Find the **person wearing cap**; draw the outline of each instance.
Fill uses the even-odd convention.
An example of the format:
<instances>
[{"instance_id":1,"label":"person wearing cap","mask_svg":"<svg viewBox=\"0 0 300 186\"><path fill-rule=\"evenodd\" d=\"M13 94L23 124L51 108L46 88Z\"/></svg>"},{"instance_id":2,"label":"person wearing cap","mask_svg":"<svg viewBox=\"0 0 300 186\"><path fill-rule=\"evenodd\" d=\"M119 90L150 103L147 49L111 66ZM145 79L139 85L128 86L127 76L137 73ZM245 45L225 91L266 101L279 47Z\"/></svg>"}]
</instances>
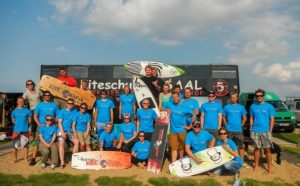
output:
<instances>
[{"instance_id":1,"label":"person wearing cap","mask_svg":"<svg viewBox=\"0 0 300 186\"><path fill-rule=\"evenodd\" d=\"M107 92L104 90L102 90L101 93L101 98L97 100L94 107L95 109L94 117L95 125L98 135L99 137L104 130L106 122L107 123L113 123L113 108L115 107L113 101L107 98Z\"/></svg>"},{"instance_id":2,"label":"person wearing cap","mask_svg":"<svg viewBox=\"0 0 300 186\"><path fill-rule=\"evenodd\" d=\"M199 105L198 101L193 98L191 98L192 92L191 88L188 87L184 89L184 93L185 97L182 102L182 104L185 108L189 110L190 113L194 113L192 114L188 114L187 117L186 124L191 130L192 126L191 125L193 121L195 121L197 115L199 115Z\"/></svg>"},{"instance_id":3,"label":"person wearing cap","mask_svg":"<svg viewBox=\"0 0 300 186\"><path fill-rule=\"evenodd\" d=\"M46 121L45 119L46 115L50 115L54 121L56 119L59 109L56 103L53 102L51 98L53 97L49 91L45 91L43 94L43 101L37 104L37 105L35 108L33 117L35 122L37 125L37 131L39 131L39 128L46 125ZM37 152L39 148L39 141L40 143L39 135L36 135L36 144L34 148L32 158L30 164L30 165L34 165Z\"/></svg>"},{"instance_id":4,"label":"person wearing cap","mask_svg":"<svg viewBox=\"0 0 300 186\"><path fill-rule=\"evenodd\" d=\"M132 119L136 118L135 117L136 107L136 100L135 95L129 92L131 91L128 85L127 84L124 88L124 93L120 95L119 115L119 119L122 119L121 115L122 116L124 114L130 114Z\"/></svg>"},{"instance_id":5,"label":"person wearing cap","mask_svg":"<svg viewBox=\"0 0 300 186\"><path fill-rule=\"evenodd\" d=\"M226 127L228 131L228 137L234 141L238 146L238 151L242 158L243 160L244 158L244 148L243 146L244 142L243 127L247 119L246 115L247 113L245 107L238 103L238 96L237 92L232 92L231 91L230 96L231 103L226 105L224 108L223 117L223 122Z\"/></svg>"},{"instance_id":6,"label":"person wearing cap","mask_svg":"<svg viewBox=\"0 0 300 186\"><path fill-rule=\"evenodd\" d=\"M98 139L99 145L99 150L102 151L112 151L116 150L117 142L117 135L113 130L113 125L111 123L107 123L105 126L105 131L102 132Z\"/></svg>"},{"instance_id":7,"label":"person wearing cap","mask_svg":"<svg viewBox=\"0 0 300 186\"><path fill-rule=\"evenodd\" d=\"M196 121L192 123L192 128L193 130L188 133L185 140L185 150L188 156L192 159L198 164L199 164L203 161L202 160L195 156L195 153L206 149L214 146L215 144L215 140L214 136L205 130L203 130L201 129L201 125L199 121Z\"/></svg>"},{"instance_id":8,"label":"person wearing cap","mask_svg":"<svg viewBox=\"0 0 300 186\"><path fill-rule=\"evenodd\" d=\"M257 171L259 165L260 153L263 148L266 157L267 163L267 168L268 172L271 172L272 164L272 158L270 148L272 147L271 136L274 124L274 117L276 114L274 107L270 104L264 101L265 90L259 89L255 91L255 95L257 102L253 103L250 107L250 133L254 148L254 171Z\"/></svg>"},{"instance_id":9,"label":"person wearing cap","mask_svg":"<svg viewBox=\"0 0 300 186\"><path fill-rule=\"evenodd\" d=\"M214 91L209 91L208 96L208 102L202 104L200 111L201 111L200 121L201 123L201 128L206 130L212 134L217 140L218 138L218 129L222 128L221 127L222 121L222 112L223 112L221 104L215 101L216 100L216 96Z\"/></svg>"},{"instance_id":10,"label":"person wearing cap","mask_svg":"<svg viewBox=\"0 0 300 186\"><path fill-rule=\"evenodd\" d=\"M125 122L121 124L120 129L120 140L118 144L117 149L122 149L120 150L126 152L130 153L131 151L132 146L134 145L136 136L137 136L137 131L136 126L132 121L131 123L131 118L130 114L125 114L124 116L123 114L124 121Z\"/></svg>"}]
</instances>

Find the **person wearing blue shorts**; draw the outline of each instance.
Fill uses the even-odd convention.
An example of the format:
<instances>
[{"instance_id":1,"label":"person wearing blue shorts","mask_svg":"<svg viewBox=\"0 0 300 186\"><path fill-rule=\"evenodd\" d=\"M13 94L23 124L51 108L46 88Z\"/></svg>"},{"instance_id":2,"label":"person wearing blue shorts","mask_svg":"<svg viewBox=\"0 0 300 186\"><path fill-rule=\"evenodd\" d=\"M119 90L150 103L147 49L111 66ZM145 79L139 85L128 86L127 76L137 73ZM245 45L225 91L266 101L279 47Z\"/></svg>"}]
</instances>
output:
<instances>
[{"instance_id":1,"label":"person wearing blue shorts","mask_svg":"<svg viewBox=\"0 0 300 186\"><path fill-rule=\"evenodd\" d=\"M263 89L259 89L255 91L255 96L257 100L257 103L253 103L250 108L250 129L251 133L250 134L253 142L254 150L254 170L255 172L258 168L259 164L260 152L263 148L266 157L268 168L267 167L268 172L271 172L272 164L271 153L270 148L272 147L271 136L274 124L274 117L276 113L275 109L274 108L271 104L264 102L264 98L265 92Z\"/></svg>"},{"instance_id":2,"label":"person wearing blue shorts","mask_svg":"<svg viewBox=\"0 0 300 186\"><path fill-rule=\"evenodd\" d=\"M113 130L113 125L111 123L107 123L105 126L105 131L102 132L98 139L99 143L99 150L102 151L114 151L116 150L117 142L117 135Z\"/></svg>"},{"instance_id":3,"label":"person wearing blue shorts","mask_svg":"<svg viewBox=\"0 0 300 186\"><path fill-rule=\"evenodd\" d=\"M148 159L150 151L150 147L151 145L149 141L145 140L145 133L142 131L141 130L138 134L138 136L139 140L135 143L132 149L132 153L131 151L132 157L132 163L140 167L144 168L146 167L148 163Z\"/></svg>"}]
</instances>

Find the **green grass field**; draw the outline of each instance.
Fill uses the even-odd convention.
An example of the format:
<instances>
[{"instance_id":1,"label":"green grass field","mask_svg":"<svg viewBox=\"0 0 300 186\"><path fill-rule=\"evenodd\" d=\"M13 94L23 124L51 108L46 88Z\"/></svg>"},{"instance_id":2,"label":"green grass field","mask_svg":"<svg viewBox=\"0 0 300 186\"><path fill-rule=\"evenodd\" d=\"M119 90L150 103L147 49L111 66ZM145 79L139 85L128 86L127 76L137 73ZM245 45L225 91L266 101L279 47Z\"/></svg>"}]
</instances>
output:
<instances>
[{"instance_id":1,"label":"green grass field","mask_svg":"<svg viewBox=\"0 0 300 186\"><path fill-rule=\"evenodd\" d=\"M291 143L295 143L296 144L300 142L300 134L290 133L273 133L272 135L277 138L279 138L283 140L287 141Z\"/></svg>"}]
</instances>

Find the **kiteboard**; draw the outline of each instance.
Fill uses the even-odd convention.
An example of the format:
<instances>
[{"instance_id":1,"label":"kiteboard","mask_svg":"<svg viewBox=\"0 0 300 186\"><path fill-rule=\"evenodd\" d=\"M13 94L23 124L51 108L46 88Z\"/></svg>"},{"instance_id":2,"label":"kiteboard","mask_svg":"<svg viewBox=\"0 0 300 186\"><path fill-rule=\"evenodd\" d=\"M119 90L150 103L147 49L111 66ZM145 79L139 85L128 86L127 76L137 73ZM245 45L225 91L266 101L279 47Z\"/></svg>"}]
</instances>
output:
<instances>
[{"instance_id":1,"label":"kiteboard","mask_svg":"<svg viewBox=\"0 0 300 186\"><path fill-rule=\"evenodd\" d=\"M140 78L136 75L134 75L133 78L133 88L138 105L141 109L142 101L147 98L150 102L150 108L154 110L159 117L159 111L158 106L155 99L153 95L147 86L141 78Z\"/></svg>"},{"instance_id":2,"label":"kiteboard","mask_svg":"<svg viewBox=\"0 0 300 186\"><path fill-rule=\"evenodd\" d=\"M44 91L50 91L53 96L66 100L69 98L73 98L74 100L76 105L79 105L84 102L88 105L88 109L92 109L95 101L96 101L96 97L92 94L88 94L85 90L82 90L76 87L71 87L67 85L63 84L63 82L59 80L58 79L47 75L43 75L39 83L39 88Z\"/></svg>"},{"instance_id":3,"label":"kiteboard","mask_svg":"<svg viewBox=\"0 0 300 186\"><path fill-rule=\"evenodd\" d=\"M176 161L169 165L169 170L171 174L176 176L183 177L190 176L202 173L218 167L228 162L234 158L234 156L232 155L221 147L222 146L219 146L210 148L195 153L196 157L203 161L201 162L203 163L197 164L190 158L189 157L185 157Z\"/></svg>"},{"instance_id":4,"label":"kiteboard","mask_svg":"<svg viewBox=\"0 0 300 186\"><path fill-rule=\"evenodd\" d=\"M124 65L124 68L129 72L143 76L145 76L145 67L149 65L156 68L158 72L158 77L163 78L170 78L182 75L186 72L184 70L178 67L171 65L165 64L160 62L146 61L133 61L135 62L131 62Z\"/></svg>"},{"instance_id":5,"label":"kiteboard","mask_svg":"<svg viewBox=\"0 0 300 186\"><path fill-rule=\"evenodd\" d=\"M159 116L155 123L154 131L152 135L151 145L150 150L148 161L148 165L147 170L149 171L157 174L161 172L163 163L164 155L166 147L167 139L166 141L170 120L170 115L165 111L161 111Z\"/></svg>"},{"instance_id":6,"label":"kiteboard","mask_svg":"<svg viewBox=\"0 0 300 186\"><path fill-rule=\"evenodd\" d=\"M76 153L72 155L72 162L71 167L77 169L91 169L95 170L104 169L126 169L131 167L131 156L129 153L113 151L91 151L89 152L82 152Z\"/></svg>"}]
</instances>

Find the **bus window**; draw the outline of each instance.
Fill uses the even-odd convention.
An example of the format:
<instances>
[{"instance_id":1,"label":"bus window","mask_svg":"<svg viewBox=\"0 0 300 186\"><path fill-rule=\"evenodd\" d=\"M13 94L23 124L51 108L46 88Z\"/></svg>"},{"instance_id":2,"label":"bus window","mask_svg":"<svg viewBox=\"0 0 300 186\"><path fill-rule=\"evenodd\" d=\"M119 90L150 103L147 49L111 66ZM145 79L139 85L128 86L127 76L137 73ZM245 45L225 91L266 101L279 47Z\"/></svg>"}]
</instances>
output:
<instances>
[{"instance_id":1,"label":"bus window","mask_svg":"<svg viewBox=\"0 0 300 186\"><path fill-rule=\"evenodd\" d=\"M87 79L88 77L88 67L86 66L71 66L66 70L68 70L68 74L69 74L75 78L82 79Z\"/></svg>"},{"instance_id":2,"label":"bus window","mask_svg":"<svg viewBox=\"0 0 300 186\"><path fill-rule=\"evenodd\" d=\"M300 102L296 102L296 108L297 110L300 109Z\"/></svg>"},{"instance_id":3,"label":"bus window","mask_svg":"<svg viewBox=\"0 0 300 186\"><path fill-rule=\"evenodd\" d=\"M114 66L113 71L113 77L116 78L132 78L132 74L126 71L125 71L123 66Z\"/></svg>"},{"instance_id":4,"label":"bus window","mask_svg":"<svg viewBox=\"0 0 300 186\"><path fill-rule=\"evenodd\" d=\"M220 78L231 79L235 79L237 75L236 71L234 70L212 70L212 78Z\"/></svg>"}]
</instances>

